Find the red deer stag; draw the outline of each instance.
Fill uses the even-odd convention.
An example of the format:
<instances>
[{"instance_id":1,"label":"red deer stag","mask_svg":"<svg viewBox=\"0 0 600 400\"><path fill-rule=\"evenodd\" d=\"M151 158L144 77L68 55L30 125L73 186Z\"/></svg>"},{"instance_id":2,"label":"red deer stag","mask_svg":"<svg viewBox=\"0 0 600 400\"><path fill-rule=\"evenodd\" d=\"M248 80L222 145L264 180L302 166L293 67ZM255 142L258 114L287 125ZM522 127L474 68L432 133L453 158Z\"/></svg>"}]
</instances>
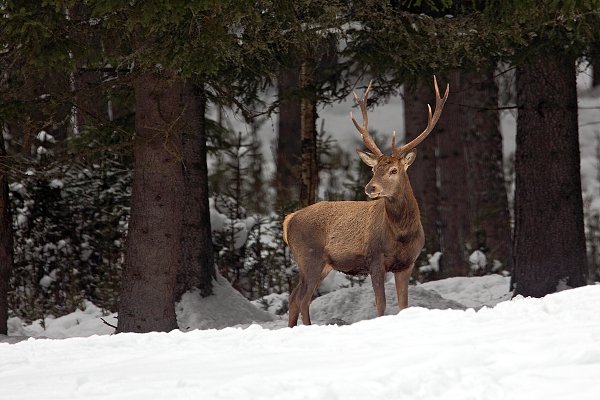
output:
<instances>
[{"instance_id":1,"label":"red deer stag","mask_svg":"<svg viewBox=\"0 0 600 400\"><path fill-rule=\"evenodd\" d=\"M362 114L364 124L360 126L351 113L352 121L360 133L364 144L372 153L357 150L360 157L373 171L373 177L365 188L366 195L376 201L351 201L319 202L288 215L284 221L284 239L289 246L298 266L300 281L289 297L289 327L296 326L300 314L305 325L310 324L309 306L315 289L332 269L351 275L370 274L375 295L377 315L383 316L386 306L384 285L386 272L394 272L398 304L401 311L408 306L408 283L415 262L424 244L424 233L420 220L419 209L408 178L407 170L416 158L416 148L431 132L439 119L449 93L449 86L446 87L444 97L440 97L437 81L434 75L434 85L436 96L436 104L433 116L429 105L428 124L424 131L409 143L396 148L395 131L392 138L392 156L383 155L368 131L367 100L371 84L366 90L362 99L353 94Z\"/></svg>"}]
</instances>

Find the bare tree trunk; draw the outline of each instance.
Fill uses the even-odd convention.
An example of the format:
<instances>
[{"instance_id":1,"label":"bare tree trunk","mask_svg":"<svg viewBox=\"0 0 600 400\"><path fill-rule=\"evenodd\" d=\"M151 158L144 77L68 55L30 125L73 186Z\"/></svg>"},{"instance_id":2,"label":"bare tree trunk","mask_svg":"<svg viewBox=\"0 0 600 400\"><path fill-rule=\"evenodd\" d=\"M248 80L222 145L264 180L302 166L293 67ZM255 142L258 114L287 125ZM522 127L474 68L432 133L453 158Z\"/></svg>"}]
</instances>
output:
<instances>
[{"instance_id":1,"label":"bare tree trunk","mask_svg":"<svg viewBox=\"0 0 600 400\"><path fill-rule=\"evenodd\" d=\"M467 275L468 271L467 259L468 257L466 245L468 241L471 223L469 219L468 204L468 191L466 185L468 177L464 139L464 111L460 105L466 100L466 94L461 87L461 75L457 70L449 74L450 87L454 88L450 96L437 126L438 148L438 162L440 193L440 202L439 209L441 225L442 266L441 277L462 276Z\"/></svg>"},{"instance_id":2,"label":"bare tree trunk","mask_svg":"<svg viewBox=\"0 0 600 400\"><path fill-rule=\"evenodd\" d=\"M519 109L517 123L517 145L515 159L516 185L515 204L514 266L513 281L516 295L540 297L558 290L562 287L578 287L586 284L587 272L580 170L575 69L575 60L561 55L538 54L531 57L517 68L517 102Z\"/></svg>"},{"instance_id":3,"label":"bare tree trunk","mask_svg":"<svg viewBox=\"0 0 600 400\"><path fill-rule=\"evenodd\" d=\"M314 203L316 200L316 193L318 182L317 155L317 143L316 121L317 117L316 108L316 99L310 95L314 95L314 62L304 61L301 68L301 74L300 78L303 95L301 102L301 137L302 171L300 197L300 201L302 208Z\"/></svg>"},{"instance_id":4,"label":"bare tree trunk","mask_svg":"<svg viewBox=\"0 0 600 400\"><path fill-rule=\"evenodd\" d=\"M420 209L421 220L425 233L425 250L429 255L441 250L440 240L441 236L440 225L439 202L440 191L438 176L439 172L437 163L438 139L437 130L434 130L427 139L419 145L417 153L417 160L408 170L410 181ZM432 104L435 100L430 84L419 82L415 86L406 89L404 95L406 143L415 138L427 125L427 104Z\"/></svg>"},{"instance_id":5,"label":"bare tree trunk","mask_svg":"<svg viewBox=\"0 0 600 400\"><path fill-rule=\"evenodd\" d=\"M301 127L301 110L299 94L300 84L300 67L281 67L278 76L278 94L280 102L279 109L278 132L275 186L277 191L277 206L282 207L287 207L293 202L298 202L300 187L299 183L300 179L299 169L301 149L301 139L300 135Z\"/></svg>"},{"instance_id":6,"label":"bare tree trunk","mask_svg":"<svg viewBox=\"0 0 600 400\"><path fill-rule=\"evenodd\" d=\"M178 302L185 292L193 288L199 288L203 297L212 294L212 281L215 276L208 195L208 181L205 114L206 110L206 98L203 92L203 88L188 84L184 85L182 101L186 108L182 116L183 130L183 167L184 189L183 216L183 236L182 243L183 261L177 275L177 284L175 298Z\"/></svg>"},{"instance_id":7,"label":"bare tree trunk","mask_svg":"<svg viewBox=\"0 0 600 400\"><path fill-rule=\"evenodd\" d=\"M596 87L600 85L600 55L596 55L598 56L593 57L591 61L592 67L592 87Z\"/></svg>"},{"instance_id":8,"label":"bare tree trunk","mask_svg":"<svg viewBox=\"0 0 600 400\"><path fill-rule=\"evenodd\" d=\"M8 177L4 162L0 162L0 329L0 334L7 334L8 306L8 299L9 279L13 264L13 243L12 220L8 188ZM3 135L1 131L2 127L0 125L0 161L6 154Z\"/></svg>"},{"instance_id":9,"label":"bare tree trunk","mask_svg":"<svg viewBox=\"0 0 600 400\"><path fill-rule=\"evenodd\" d=\"M502 139L500 134L497 106L497 90L491 70L484 73L463 74L456 71L450 74L451 94L442 116L432 135L419 146L417 162L409 169L411 180L421 211L422 222L426 233L426 249L430 254L438 250L442 252L442 271L431 278L468 275L468 254L476 249L484 251L491 261L498 258L506 268L510 268L510 224L502 164ZM409 140L415 137L427 124L426 104L434 101L431 85L419 83L415 89L405 93L406 128Z\"/></svg>"},{"instance_id":10,"label":"bare tree trunk","mask_svg":"<svg viewBox=\"0 0 600 400\"><path fill-rule=\"evenodd\" d=\"M494 79L494 68L489 68L486 72L465 74L463 88L465 95L461 114L466 117L464 134L468 173L467 192L470 198L469 202L470 222L471 221L469 251L480 250L486 254L489 263L493 263L495 259L502 263L504 269L510 271L512 263L510 218L504 177L502 143L498 109L498 88Z\"/></svg>"},{"instance_id":11,"label":"bare tree trunk","mask_svg":"<svg viewBox=\"0 0 600 400\"><path fill-rule=\"evenodd\" d=\"M77 131L81 132L93 128L95 128L109 121L108 106L108 100L104 93L98 90L101 84L103 78L102 73L98 71L86 70L84 66L80 66L73 74L73 85L75 105L72 111L73 117L77 120L72 122L77 124Z\"/></svg>"},{"instance_id":12,"label":"bare tree trunk","mask_svg":"<svg viewBox=\"0 0 600 400\"><path fill-rule=\"evenodd\" d=\"M87 51L84 59L78 59L75 68L69 76L74 105L71 109L71 129L74 134L98 127L109 120L108 109L108 98L103 90L102 83L105 73L100 70L98 66L107 64L103 43L97 35L84 34L77 32L73 40L87 43ZM90 11L84 1L72 5L68 10L69 17L77 20L89 15Z\"/></svg>"},{"instance_id":13,"label":"bare tree trunk","mask_svg":"<svg viewBox=\"0 0 600 400\"><path fill-rule=\"evenodd\" d=\"M126 254L119 308L118 332L170 331L177 328L174 303L177 272L182 262L182 233L184 186L181 135L181 125L186 106L183 102L184 83L170 81L156 74L141 75L134 83L136 106L136 135L134 141L134 169L132 189L131 212L126 248Z\"/></svg>"}]
</instances>

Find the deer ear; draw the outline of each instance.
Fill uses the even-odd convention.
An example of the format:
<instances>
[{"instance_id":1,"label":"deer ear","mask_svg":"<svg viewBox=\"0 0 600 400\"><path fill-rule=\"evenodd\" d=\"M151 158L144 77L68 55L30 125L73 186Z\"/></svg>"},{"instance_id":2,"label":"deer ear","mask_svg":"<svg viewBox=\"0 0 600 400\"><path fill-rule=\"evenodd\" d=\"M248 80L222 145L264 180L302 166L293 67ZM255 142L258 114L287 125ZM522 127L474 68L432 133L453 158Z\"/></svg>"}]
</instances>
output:
<instances>
[{"instance_id":1,"label":"deer ear","mask_svg":"<svg viewBox=\"0 0 600 400\"><path fill-rule=\"evenodd\" d=\"M402 158L402 162L404 166L405 170L407 170L409 166L413 163L416 158L416 150L411 150L411 151L405 154Z\"/></svg>"},{"instance_id":2,"label":"deer ear","mask_svg":"<svg viewBox=\"0 0 600 400\"><path fill-rule=\"evenodd\" d=\"M362 161L370 167L374 167L377 163L377 156L371 153L362 151L363 150L356 149L357 152Z\"/></svg>"}]
</instances>

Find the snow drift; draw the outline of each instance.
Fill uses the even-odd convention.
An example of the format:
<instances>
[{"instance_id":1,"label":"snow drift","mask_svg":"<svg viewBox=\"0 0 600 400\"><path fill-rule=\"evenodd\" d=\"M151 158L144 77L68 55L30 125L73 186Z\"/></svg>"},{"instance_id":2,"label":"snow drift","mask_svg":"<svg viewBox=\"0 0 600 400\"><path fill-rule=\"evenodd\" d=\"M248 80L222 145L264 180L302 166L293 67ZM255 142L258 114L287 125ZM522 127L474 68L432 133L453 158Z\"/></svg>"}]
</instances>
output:
<instances>
[{"instance_id":1,"label":"snow drift","mask_svg":"<svg viewBox=\"0 0 600 400\"><path fill-rule=\"evenodd\" d=\"M14 344L0 343L0 384L3 400L54 399L140 399L159 398L182 399L396 399L595 399L600 391L600 314L597 310L600 299L600 286L587 286L550 295L542 299L520 298L500 303L493 308L458 310L430 310L414 306L392 316L386 316L345 326L302 326L292 329L267 330L255 324L249 327L142 334L124 334L60 340L29 340Z\"/></svg>"}]
</instances>

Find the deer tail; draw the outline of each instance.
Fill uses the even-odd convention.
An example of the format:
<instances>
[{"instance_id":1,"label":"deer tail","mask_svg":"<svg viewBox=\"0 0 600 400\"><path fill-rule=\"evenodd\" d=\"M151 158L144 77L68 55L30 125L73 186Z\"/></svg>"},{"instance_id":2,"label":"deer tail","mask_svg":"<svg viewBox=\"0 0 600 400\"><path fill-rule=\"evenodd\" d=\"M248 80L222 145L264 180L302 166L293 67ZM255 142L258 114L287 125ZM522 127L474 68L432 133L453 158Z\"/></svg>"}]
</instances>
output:
<instances>
[{"instance_id":1,"label":"deer tail","mask_svg":"<svg viewBox=\"0 0 600 400\"><path fill-rule=\"evenodd\" d=\"M287 234L289 222L290 222L295 212L293 212L285 217L283 224L283 240L284 240L287 245L288 243L288 241Z\"/></svg>"}]
</instances>

